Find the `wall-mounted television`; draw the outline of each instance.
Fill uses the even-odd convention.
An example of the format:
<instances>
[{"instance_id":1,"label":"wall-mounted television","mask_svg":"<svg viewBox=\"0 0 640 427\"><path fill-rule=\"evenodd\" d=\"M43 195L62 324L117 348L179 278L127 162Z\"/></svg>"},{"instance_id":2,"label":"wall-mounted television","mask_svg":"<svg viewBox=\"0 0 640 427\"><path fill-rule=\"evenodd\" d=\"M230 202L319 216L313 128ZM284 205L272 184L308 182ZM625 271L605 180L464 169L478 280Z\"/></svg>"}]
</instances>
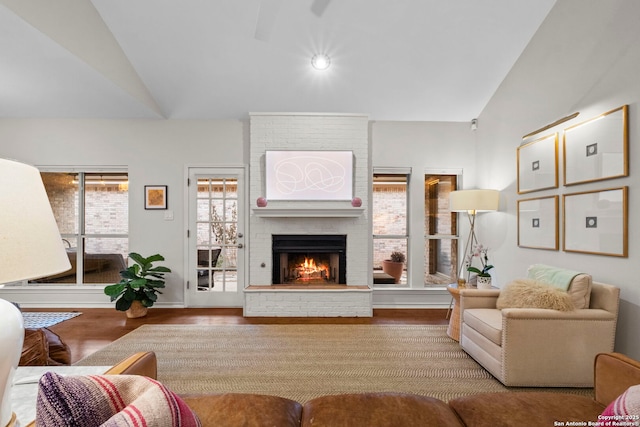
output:
<instances>
[{"instance_id":1,"label":"wall-mounted television","mask_svg":"<svg viewBox=\"0 0 640 427\"><path fill-rule=\"evenodd\" d=\"M266 197L269 201L276 200L351 200L353 193L353 151L282 151L274 150L265 152L265 175Z\"/></svg>"}]
</instances>

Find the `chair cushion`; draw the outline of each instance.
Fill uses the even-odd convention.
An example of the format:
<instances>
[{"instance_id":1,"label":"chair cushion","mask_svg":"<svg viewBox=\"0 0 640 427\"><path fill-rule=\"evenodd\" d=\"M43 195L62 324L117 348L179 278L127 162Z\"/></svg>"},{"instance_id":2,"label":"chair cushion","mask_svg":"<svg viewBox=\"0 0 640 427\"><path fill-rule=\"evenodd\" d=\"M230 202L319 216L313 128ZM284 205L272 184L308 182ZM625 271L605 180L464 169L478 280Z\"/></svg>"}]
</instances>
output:
<instances>
[{"instance_id":1,"label":"chair cushion","mask_svg":"<svg viewBox=\"0 0 640 427\"><path fill-rule=\"evenodd\" d=\"M327 395L310 400L304 404L301 426L321 427L326 426L365 426L369 427L390 426L414 426L418 427L441 426L453 427L458 426L463 426L455 414L445 402L430 397L397 393L365 393L359 394Z\"/></svg>"},{"instance_id":2,"label":"chair cushion","mask_svg":"<svg viewBox=\"0 0 640 427\"><path fill-rule=\"evenodd\" d=\"M63 376L49 371L40 378L36 407L36 425L44 427L60 427L69 426L86 427L100 425L114 427L153 425L191 427L201 426L197 417L180 398L160 383L147 377L135 375L113 375Z\"/></svg>"},{"instance_id":3,"label":"chair cushion","mask_svg":"<svg viewBox=\"0 0 640 427\"><path fill-rule=\"evenodd\" d=\"M579 272L540 264L534 264L529 267L527 271L527 278L537 280L559 288L566 291L571 297L575 309L589 309L592 279L589 274Z\"/></svg>"},{"instance_id":4,"label":"chair cushion","mask_svg":"<svg viewBox=\"0 0 640 427\"><path fill-rule=\"evenodd\" d=\"M500 310L496 309L485 309L477 308L475 309L468 309L463 312L464 320L463 318L464 323L474 329L479 333L497 345L501 347L502 331L502 314Z\"/></svg>"},{"instance_id":5,"label":"chair cushion","mask_svg":"<svg viewBox=\"0 0 640 427\"><path fill-rule=\"evenodd\" d=\"M302 412L302 404L282 397L256 394L228 393L226 394L215 394L181 395L182 399L197 415L204 426L228 427L243 426L269 426L288 427L299 426Z\"/></svg>"},{"instance_id":6,"label":"chair cushion","mask_svg":"<svg viewBox=\"0 0 640 427\"><path fill-rule=\"evenodd\" d=\"M507 284L501 291L496 304L497 309L512 308L539 308L552 309L562 311L572 311L574 308L570 295L566 292L553 286L531 279L518 279Z\"/></svg>"},{"instance_id":7,"label":"chair cushion","mask_svg":"<svg viewBox=\"0 0 640 427\"><path fill-rule=\"evenodd\" d=\"M567 292L570 296L575 309L588 309L590 305L590 301L592 282L592 275L582 273L574 277Z\"/></svg>"},{"instance_id":8,"label":"chair cushion","mask_svg":"<svg viewBox=\"0 0 640 427\"><path fill-rule=\"evenodd\" d=\"M585 396L551 392L506 392L502 393L485 393L452 399L448 403L466 425L478 427L515 426L544 426L565 425L586 425L590 421L595 423L603 407L592 399ZM576 424L568 424L572 421Z\"/></svg>"}]
</instances>

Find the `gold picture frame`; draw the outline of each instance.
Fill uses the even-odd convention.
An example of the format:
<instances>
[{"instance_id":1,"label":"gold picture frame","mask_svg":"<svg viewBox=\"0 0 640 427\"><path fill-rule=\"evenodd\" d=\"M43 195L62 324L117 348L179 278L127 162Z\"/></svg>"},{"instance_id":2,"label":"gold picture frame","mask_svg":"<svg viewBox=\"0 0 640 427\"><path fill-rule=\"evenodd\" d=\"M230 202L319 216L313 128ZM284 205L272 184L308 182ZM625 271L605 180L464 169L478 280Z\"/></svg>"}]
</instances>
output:
<instances>
[{"instance_id":1,"label":"gold picture frame","mask_svg":"<svg viewBox=\"0 0 640 427\"><path fill-rule=\"evenodd\" d=\"M518 233L517 238L519 247L550 250L559 250L559 226L558 222L559 212L559 196L555 195L553 196L518 200L517 205L517 211Z\"/></svg>"},{"instance_id":2,"label":"gold picture frame","mask_svg":"<svg viewBox=\"0 0 640 427\"><path fill-rule=\"evenodd\" d=\"M524 144L517 148L517 190L518 194L523 194L531 192L554 188L558 188L558 133L554 133Z\"/></svg>"},{"instance_id":3,"label":"gold picture frame","mask_svg":"<svg viewBox=\"0 0 640 427\"><path fill-rule=\"evenodd\" d=\"M564 185L567 186L615 178L628 176L629 172L628 157L628 107L625 105L565 129L563 136L563 169Z\"/></svg>"},{"instance_id":4,"label":"gold picture frame","mask_svg":"<svg viewBox=\"0 0 640 427\"><path fill-rule=\"evenodd\" d=\"M601 190L588 191L563 195L563 250L567 252L575 252L622 257L628 257L628 186Z\"/></svg>"},{"instance_id":5,"label":"gold picture frame","mask_svg":"<svg viewBox=\"0 0 640 427\"><path fill-rule=\"evenodd\" d=\"M166 210L168 207L168 187L165 185L145 185L145 210Z\"/></svg>"}]
</instances>

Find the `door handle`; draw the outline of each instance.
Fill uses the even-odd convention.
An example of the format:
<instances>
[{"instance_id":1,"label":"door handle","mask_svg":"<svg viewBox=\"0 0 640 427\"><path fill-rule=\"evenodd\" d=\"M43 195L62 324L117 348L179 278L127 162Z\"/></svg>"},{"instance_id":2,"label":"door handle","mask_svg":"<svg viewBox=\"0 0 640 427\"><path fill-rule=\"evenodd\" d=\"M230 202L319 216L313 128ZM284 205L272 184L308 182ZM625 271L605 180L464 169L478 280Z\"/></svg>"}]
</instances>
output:
<instances>
[{"instance_id":1,"label":"door handle","mask_svg":"<svg viewBox=\"0 0 640 427\"><path fill-rule=\"evenodd\" d=\"M243 244L241 243L240 242L237 246L237 248L241 249L242 247L243 249Z\"/></svg>"}]
</instances>

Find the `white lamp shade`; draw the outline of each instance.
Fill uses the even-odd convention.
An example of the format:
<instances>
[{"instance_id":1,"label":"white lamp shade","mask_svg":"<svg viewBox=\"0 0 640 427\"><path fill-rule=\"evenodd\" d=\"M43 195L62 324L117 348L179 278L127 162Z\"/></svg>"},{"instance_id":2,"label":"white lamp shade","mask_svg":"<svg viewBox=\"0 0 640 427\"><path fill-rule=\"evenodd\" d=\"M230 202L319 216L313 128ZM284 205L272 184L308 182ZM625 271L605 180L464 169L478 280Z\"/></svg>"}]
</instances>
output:
<instances>
[{"instance_id":1,"label":"white lamp shade","mask_svg":"<svg viewBox=\"0 0 640 427\"><path fill-rule=\"evenodd\" d=\"M24 337L23 319L19 310L10 302L0 299L0 341L0 426L4 426L8 425L12 417L11 403L10 399L12 383L16 368L19 363Z\"/></svg>"},{"instance_id":2,"label":"white lamp shade","mask_svg":"<svg viewBox=\"0 0 640 427\"><path fill-rule=\"evenodd\" d=\"M69 270L71 266L67 255L39 172L35 167L0 158L0 284L37 278Z\"/></svg>"},{"instance_id":3,"label":"white lamp shade","mask_svg":"<svg viewBox=\"0 0 640 427\"><path fill-rule=\"evenodd\" d=\"M499 191L495 190L481 189L471 189L469 190L464 190L452 191L450 194L450 211L456 212L459 211L494 211L498 210L499 202Z\"/></svg>"},{"instance_id":4,"label":"white lamp shade","mask_svg":"<svg viewBox=\"0 0 640 427\"><path fill-rule=\"evenodd\" d=\"M34 167L0 158L0 284L41 277L65 271L71 268L39 171ZM20 359L24 336L23 320L20 311L8 301L0 300L0 426L8 425L12 417L10 394L13 376Z\"/></svg>"}]
</instances>

